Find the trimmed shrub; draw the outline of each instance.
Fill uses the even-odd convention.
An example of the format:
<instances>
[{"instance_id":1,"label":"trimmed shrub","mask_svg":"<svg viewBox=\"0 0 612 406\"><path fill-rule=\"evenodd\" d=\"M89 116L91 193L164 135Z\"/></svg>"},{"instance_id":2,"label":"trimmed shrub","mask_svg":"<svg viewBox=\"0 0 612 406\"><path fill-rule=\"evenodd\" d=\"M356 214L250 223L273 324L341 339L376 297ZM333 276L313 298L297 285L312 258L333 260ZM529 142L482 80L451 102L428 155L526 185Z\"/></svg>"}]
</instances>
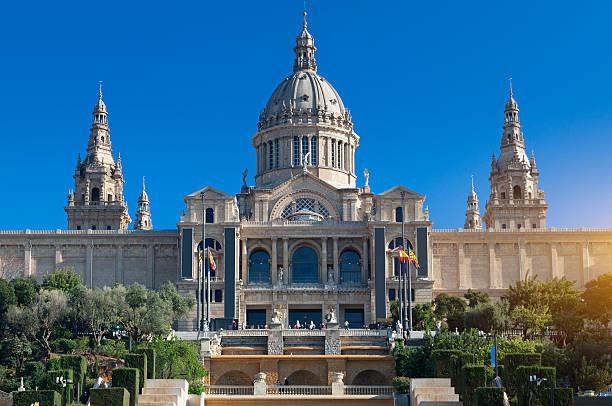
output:
<instances>
[{"instance_id":1,"label":"trimmed shrub","mask_svg":"<svg viewBox=\"0 0 612 406\"><path fill-rule=\"evenodd\" d=\"M58 370L52 370L48 371L48 374L51 379L52 384L58 389L56 389L60 394L62 399L61 404L64 406L72 402L73 401L74 387L73 371L70 369L60 369ZM64 379L73 381L73 383L67 383L65 388L60 384L56 383L56 377L63 377Z\"/></svg>"},{"instance_id":2,"label":"trimmed shrub","mask_svg":"<svg viewBox=\"0 0 612 406\"><path fill-rule=\"evenodd\" d=\"M411 379L407 377L394 377L392 383L394 389L397 394L406 394L410 393L410 381Z\"/></svg>"},{"instance_id":3,"label":"trimmed shrub","mask_svg":"<svg viewBox=\"0 0 612 406\"><path fill-rule=\"evenodd\" d=\"M431 355L435 377L442 378L446 377L451 379L452 385L456 388L459 393L463 393L462 380L460 378L462 366L469 363L473 362L474 358L472 354L464 353L458 350L433 350Z\"/></svg>"},{"instance_id":4,"label":"trimmed shrub","mask_svg":"<svg viewBox=\"0 0 612 406\"><path fill-rule=\"evenodd\" d=\"M138 368L140 372L139 377L139 387L141 392L144 387L146 382L147 372L147 358L146 354L128 354L124 357L125 363L125 367L130 368Z\"/></svg>"},{"instance_id":5,"label":"trimmed shrub","mask_svg":"<svg viewBox=\"0 0 612 406\"><path fill-rule=\"evenodd\" d=\"M40 406L61 406L61 397L59 393L55 391L51 390L41 390L37 391L31 391L13 392L13 406L30 406L34 403L38 402Z\"/></svg>"},{"instance_id":6,"label":"trimmed shrub","mask_svg":"<svg viewBox=\"0 0 612 406\"><path fill-rule=\"evenodd\" d=\"M88 366L86 358L84 356L76 355L65 355L60 357L60 361L61 369L72 369L74 376L74 383L80 382L82 389L84 386L84 381L87 371L87 366Z\"/></svg>"},{"instance_id":7,"label":"trimmed shrub","mask_svg":"<svg viewBox=\"0 0 612 406\"><path fill-rule=\"evenodd\" d=\"M541 366L541 355L537 353L510 353L505 356L503 361L504 369L504 373L502 377L504 386L506 389L509 397L513 397L517 395L520 387L521 381L517 380L516 373L517 368L521 366Z\"/></svg>"},{"instance_id":8,"label":"trimmed shrub","mask_svg":"<svg viewBox=\"0 0 612 406\"><path fill-rule=\"evenodd\" d=\"M113 387L122 387L128 390L130 397L130 406L138 406L139 383L140 379L138 374L140 373L138 368L117 368L112 371L112 383Z\"/></svg>"},{"instance_id":9,"label":"trimmed shrub","mask_svg":"<svg viewBox=\"0 0 612 406\"><path fill-rule=\"evenodd\" d=\"M91 406L130 406L130 394L125 388L121 387L113 387L111 388L99 388L90 390L90 402Z\"/></svg>"},{"instance_id":10,"label":"trimmed shrub","mask_svg":"<svg viewBox=\"0 0 612 406\"><path fill-rule=\"evenodd\" d=\"M145 354L147 358L147 374L146 379L155 379L156 365L156 356L155 349L151 348L142 348L136 350L135 353L140 354Z\"/></svg>"},{"instance_id":11,"label":"trimmed shrub","mask_svg":"<svg viewBox=\"0 0 612 406\"><path fill-rule=\"evenodd\" d=\"M461 375L463 391L463 400L465 406L476 406L475 389L486 386L486 366L469 364L470 365L464 365L461 370Z\"/></svg>"},{"instance_id":12,"label":"trimmed shrub","mask_svg":"<svg viewBox=\"0 0 612 406\"><path fill-rule=\"evenodd\" d=\"M50 358L47 364L47 370L55 370L62 369L61 364L60 358Z\"/></svg>"},{"instance_id":13,"label":"trimmed shrub","mask_svg":"<svg viewBox=\"0 0 612 406\"><path fill-rule=\"evenodd\" d=\"M475 404L478 406L504 406L504 388L494 387L478 387L475 392Z\"/></svg>"}]
</instances>

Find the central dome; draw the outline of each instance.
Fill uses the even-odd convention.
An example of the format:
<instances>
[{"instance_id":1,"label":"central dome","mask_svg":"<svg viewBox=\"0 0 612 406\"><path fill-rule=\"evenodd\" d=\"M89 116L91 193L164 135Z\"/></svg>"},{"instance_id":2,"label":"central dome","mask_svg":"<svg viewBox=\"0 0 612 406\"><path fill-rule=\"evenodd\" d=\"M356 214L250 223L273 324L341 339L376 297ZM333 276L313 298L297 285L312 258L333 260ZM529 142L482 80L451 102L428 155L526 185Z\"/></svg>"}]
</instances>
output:
<instances>
[{"instance_id":1,"label":"central dome","mask_svg":"<svg viewBox=\"0 0 612 406\"><path fill-rule=\"evenodd\" d=\"M337 92L327 80L312 70L300 70L295 72L278 85L260 116L259 128L264 129L274 125L301 122L307 123L332 122L343 127L351 124L349 114Z\"/></svg>"}]
</instances>

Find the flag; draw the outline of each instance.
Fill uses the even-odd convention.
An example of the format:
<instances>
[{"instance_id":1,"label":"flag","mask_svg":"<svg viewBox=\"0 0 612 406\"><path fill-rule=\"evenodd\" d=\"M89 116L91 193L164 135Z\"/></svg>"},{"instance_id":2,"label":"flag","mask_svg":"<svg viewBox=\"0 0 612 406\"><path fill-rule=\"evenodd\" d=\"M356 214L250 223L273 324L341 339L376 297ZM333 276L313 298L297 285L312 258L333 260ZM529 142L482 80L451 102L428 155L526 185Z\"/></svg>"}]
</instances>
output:
<instances>
[{"instance_id":1,"label":"flag","mask_svg":"<svg viewBox=\"0 0 612 406\"><path fill-rule=\"evenodd\" d=\"M414 263L414 265L418 268L420 268L418 262L417 258L414 252L409 248L409 260Z\"/></svg>"},{"instance_id":2,"label":"flag","mask_svg":"<svg viewBox=\"0 0 612 406\"><path fill-rule=\"evenodd\" d=\"M400 248L399 251L399 259L402 260L410 260L410 256L404 251Z\"/></svg>"},{"instance_id":3,"label":"flag","mask_svg":"<svg viewBox=\"0 0 612 406\"><path fill-rule=\"evenodd\" d=\"M216 265L210 249L209 247L208 249L208 259L210 266L212 270L216 270Z\"/></svg>"}]
</instances>

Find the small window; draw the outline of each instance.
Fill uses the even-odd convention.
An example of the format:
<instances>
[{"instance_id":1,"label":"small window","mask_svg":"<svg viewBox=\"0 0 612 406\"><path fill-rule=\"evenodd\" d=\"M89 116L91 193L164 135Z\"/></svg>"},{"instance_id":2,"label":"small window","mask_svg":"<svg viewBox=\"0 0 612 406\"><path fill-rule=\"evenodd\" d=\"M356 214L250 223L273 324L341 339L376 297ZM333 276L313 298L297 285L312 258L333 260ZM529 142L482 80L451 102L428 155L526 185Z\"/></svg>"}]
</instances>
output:
<instances>
[{"instance_id":1,"label":"small window","mask_svg":"<svg viewBox=\"0 0 612 406\"><path fill-rule=\"evenodd\" d=\"M396 290L394 289L389 289L388 295L389 297L389 301L392 301L396 299Z\"/></svg>"},{"instance_id":2,"label":"small window","mask_svg":"<svg viewBox=\"0 0 612 406\"><path fill-rule=\"evenodd\" d=\"M76 229L79 230L81 230L81 226L79 225L77 225Z\"/></svg>"},{"instance_id":3,"label":"small window","mask_svg":"<svg viewBox=\"0 0 612 406\"><path fill-rule=\"evenodd\" d=\"M205 222L208 223L214 223L214 210L211 208L207 208L205 212Z\"/></svg>"},{"instance_id":4,"label":"small window","mask_svg":"<svg viewBox=\"0 0 612 406\"><path fill-rule=\"evenodd\" d=\"M398 222L403 222L403 208L401 207L397 207L395 210L395 221Z\"/></svg>"},{"instance_id":5,"label":"small window","mask_svg":"<svg viewBox=\"0 0 612 406\"><path fill-rule=\"evenodd\" d=\"M214 292L214 302L218 303L222 302L222 290L220 289L216 289Z\"/></svg>"},{"instance_id":6,"label":"small window","mask_svg":"<svg viewBox=\"0 0 612 406\"><path fill-rule=\"evenodd\" d=\"M506 224L502 224L502 229L506 229L507 228Z\"/></svg>"}]
</instances>

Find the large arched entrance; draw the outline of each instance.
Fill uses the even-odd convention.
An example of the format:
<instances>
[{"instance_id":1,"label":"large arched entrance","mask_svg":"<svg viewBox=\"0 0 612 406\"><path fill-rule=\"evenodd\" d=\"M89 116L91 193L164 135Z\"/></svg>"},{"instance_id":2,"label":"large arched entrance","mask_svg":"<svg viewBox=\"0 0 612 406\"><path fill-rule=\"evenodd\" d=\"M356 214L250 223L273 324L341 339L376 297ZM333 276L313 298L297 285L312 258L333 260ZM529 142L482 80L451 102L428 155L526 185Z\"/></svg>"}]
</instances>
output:
<instances>
[{"instance_id":1,"label":"large arched entrance","mask_svg":"<svg viewBox=\"0 0 612 406\"><path fill-rule=\"evenodd\" d=\"M366 385L373 386L382 386L389 385L388 379L380 372L375 370L369 369L370 370L365 370L356 375L351 384L351 385L355 385L366 386Z\"/></svg>"},{"instance_id":2,"label":"large arched entrance","mask_svg":"<svg viewBox=\"0 0 612 406\"><path fill-rule=\"evenodd\" d=\"M322 385L321 381L313 372L305 370L298 370L289 375L287 379L290 385L299 385L318 386Z\"/></svg>"},{"instance_id":3,"label":"large arched entrance","mask_svg":"<svg viewBox=\"0 0 612 406\"><path fill-rule=\"evenodd\" d=\"M215 384L220 385L247 386L251 384L251 380L249 376L243 372L237 370L233 370L227 372L218 378Z\"/></svg>"},{"instance_id":4,"label":"large arched entrance","mask_svg":"<svg viewBox=\"0 0 612 406\"><path fill-rule=\"evenodd\" d=\"M318 283L319 281L318 256L314 249L307 247L299 247L294 253L292 259L292 283Z\"/></svg>"}]
</instances>

